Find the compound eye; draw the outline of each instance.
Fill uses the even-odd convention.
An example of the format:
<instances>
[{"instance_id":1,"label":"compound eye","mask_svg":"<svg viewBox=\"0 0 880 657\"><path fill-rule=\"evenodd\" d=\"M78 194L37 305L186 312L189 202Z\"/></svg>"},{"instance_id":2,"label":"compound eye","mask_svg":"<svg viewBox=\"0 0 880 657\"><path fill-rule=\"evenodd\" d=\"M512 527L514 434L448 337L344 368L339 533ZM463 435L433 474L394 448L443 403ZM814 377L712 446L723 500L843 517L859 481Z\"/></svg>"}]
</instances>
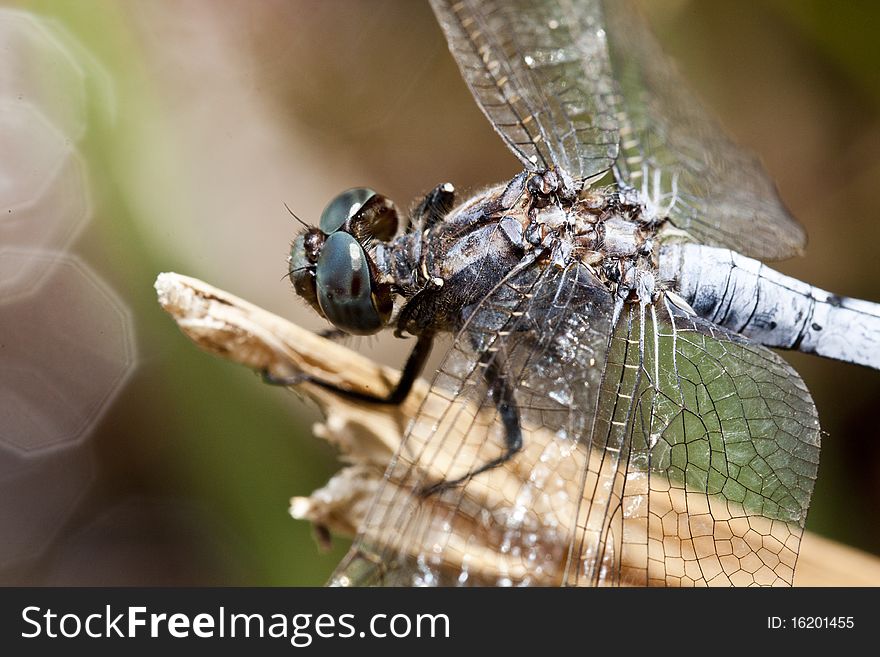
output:
<instances>
[{"instance_id":1,"label":"compound eye","mask_svg":"<svg viewBox=\"0 0 880 657\"><path fill-rule=\"evenodd\" d=\"M315 257L307 242L314 241L311 233L305 233L298 236L293 242L288 260L289 264L289 276L296 292L300 296L314 308L318 309L316 285L315 280Z\"/></svg>"},{"instance_id":2,"label":"compound eye","mask_svg":"<svg viewBox=\"0 0 880 657\"><path fill-rule=\"evenodd\" d=\"M352 217L354 217L371 198L377 194L370 188L352 188L338 195L326 206L320 218L319 227L325 234L330 235L342 229Z\"/></svg>"},{"instance_id":3,"label":"compound eye","mask_svg":"<svg viewBox=\"0 0 880 657\"><path fill-rule=\"evenodd\" d=\"M377 307L372 287L372 282L367 256L361 244L349 233L338 231L329 235L318 257L316 268L317 297L320 308L326 318L338 328L355 335L368 335L378 332L384 326L384 317Z\"/></svg>"}]
</instances>

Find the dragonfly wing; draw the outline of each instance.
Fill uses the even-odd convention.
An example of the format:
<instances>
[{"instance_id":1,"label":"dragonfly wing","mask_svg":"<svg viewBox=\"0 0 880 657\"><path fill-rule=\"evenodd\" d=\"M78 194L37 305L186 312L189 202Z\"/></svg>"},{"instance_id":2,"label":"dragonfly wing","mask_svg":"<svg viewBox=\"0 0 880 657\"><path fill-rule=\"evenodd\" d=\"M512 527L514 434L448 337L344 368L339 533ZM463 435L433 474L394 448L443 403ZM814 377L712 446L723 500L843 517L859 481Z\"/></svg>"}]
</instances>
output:
<instances>
[{"instance_id":1,"label":"dragonfly wing","mask_svg":"<svg viewBox=\"0 0 880 657\"><path fill-rule=\"evenodd\" d=\"M815 406L798 374L772 352L678 309L662 299L656 306L627 305L613 331L592 437L593 465L589 466L566 580L568 584L704 585L790 585L818 465L819 427Z\"/></svg>"},{"instance_id":2,"label":"dragonfly wing","mask_svg":"<svg viewBox=\"0 0 880 657\"><path fill-rule=\"evenodd\" d=\"M562 166L576 179L587 179L608 171L618 154L617 102L599 7L596 1L548 0L431 0L432 6L463 76L479 106L513 152L529 170L546 169L554 165Z\"/></svg>"},{"instance_id":3,"label":"dragonfly wing","mask_svg":"<svg viewBox=\"0 0 880 657\"><path fill-rule=\"evenodd\" d=\"M800 254L807 241L802 227L790 216L758 159L729 140L720 125L705 109L662 51L646 24L629 1L605 0L603 4L612 64L620 90L626 118L622 126L621 154L616 163L620 181L634 187L668 214L674 225L691 233L702 243L730 248L752 257L778 259Z\"/></svg>"},{"instance_id":4,"label":"dragonfly wing","mask_svg":"<svg viewBox=\"0 0 880 657\"><path fill-rule=\"evenodd\" d=\"M561 583L579 494L577 487L586 456L582 438L590 431L614 308L609 294L582 265L564 269L533 267L507 281L473 309L456 337L436 376L431 389L389 469L352 550L330 583L344 584L423 585L548 585ZM475 476L463 484L426 496L419 492L440 481L455 481L505 453L504 425L483 373L496 362L513 390L524 435L524 449L504 464Z\"/></svg>"},{"instance_id":5,"label":"dragonfly wing","mask_svg":"<svg viewBox=\"0 0 880 657\"><path fill-rule=\"evenodd\" d=\"M506 143L530 171L560 165L578 180L594 179L613 166L619 184L637 190L651 211L691 234L697 242L730 248L752 257L776 260L801 253L806 242L805 231L789 214L757 158L729 141L719 123L710 116L666 57L631 1L619 0L432 0L432 5L463 76L477 102Z\"/></svg>"},{"instance_id":6,"label":"dragonfly wing","mask_svg":"<svg viewBox=\"0 0 880 657\"><path fill-rule=\"evenodd\" d=\"M389 470L352 550L332 581L345 584L426 585L698 585L790 585L818 464L819 426L813 402L798 375L772 352L680 310L663 300L655 306L623 305L614 323L611 297L581 267L560 272L551 268L511 281L474 311L444 360L430 392ZM476 476L464 484L426 497L418 492L438 482L458 479L504 452L503 424L481 374L489 358L502 359L515 392L525 438L524 450L502 466Z\"/></svg>"}]
</instances>

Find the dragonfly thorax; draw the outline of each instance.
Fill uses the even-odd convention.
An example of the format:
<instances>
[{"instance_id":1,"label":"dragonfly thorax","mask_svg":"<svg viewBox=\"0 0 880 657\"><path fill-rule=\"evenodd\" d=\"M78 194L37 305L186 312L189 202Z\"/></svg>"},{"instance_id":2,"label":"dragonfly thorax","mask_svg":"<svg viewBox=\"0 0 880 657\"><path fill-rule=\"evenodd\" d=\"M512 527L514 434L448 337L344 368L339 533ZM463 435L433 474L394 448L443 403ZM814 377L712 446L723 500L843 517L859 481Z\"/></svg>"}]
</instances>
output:
<instances>
[{"instance_id":1,"label":"dragonfly thorax","mask_svg":"<svg viewBox=\"0 0 880 657\"><path fill-rule=\"evenodd\" d=\"M448 183L433 189L406 224L400 225L392 202L370 190L359 188L346 191L331 201L322 215L319 227L309 228L294 241L290 259L290 275L297 293L337 328L352 334L370 334L395 323L397 331L415 334L455 330L467 308L491 293L511 272L522 267L582 267L619 297L653 295L654 239L659 222L647 220L638 199L619 193L616 187L582 188L562 168L541 172L523 172L506 184L491 189L450 210L453 188Z\"/></svg>"},{"instance_id":2,"label":"dragonfly thorax","mask_svg":"<svg viewBox=\"0 0 880 657\"><path fill-rule=\"evenodd\" d=\"M554 205L530 204L525 232L534 248L545 248L551 262L560 269L576 265L588 267L615 295L625 298L632 294L645 302L654 296L656 263L655 247L656 235L663 222L649 215L638 194L620 193L614 185L606 188L587 189L571 201L560 200Z\"/></svg>"},{"instance_id":3,"label":"dragonfly thorax","mask_svg":"<svg viewBox=\"0 0 880 657\"><path fill-rule=\"evenodd\" d=\"M415 221L411 230L389 247L377 250L379 269L388 271L397 290L401 291L405 304L397 329L412 332L455 330L463 312L489 295L515 271L525 267L587 268L591 276L605 284L608 291L625 298L632 294L643 300L654 295L654 274L656 270L655 237L659 222L646 220L642 206L614 187L580 189L563 170L558 169L540 173L523 172L505 185L493 188L448 212L443 218L423 225Z\"/></svg>"}]
</instances>

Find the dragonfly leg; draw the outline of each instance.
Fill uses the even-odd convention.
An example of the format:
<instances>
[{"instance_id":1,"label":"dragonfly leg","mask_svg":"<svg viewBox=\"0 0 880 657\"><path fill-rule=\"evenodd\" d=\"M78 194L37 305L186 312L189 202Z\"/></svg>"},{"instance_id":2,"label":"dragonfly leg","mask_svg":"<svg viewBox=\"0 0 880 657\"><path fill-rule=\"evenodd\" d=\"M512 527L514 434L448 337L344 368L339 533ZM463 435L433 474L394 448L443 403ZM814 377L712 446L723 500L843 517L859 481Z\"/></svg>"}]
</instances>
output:
<instances>
[{"instance_id":1,"label":"dragonfly leg","mask_svg":"<svg viewBox=\"0 0 880 657\"><path fill-rule=\"evenodd\" d=\"M291 376L277 376L264 369L262 375L263 381L268 384L287 387L304 383L312 383L350 399L372 403L398 405L404 401L410 392L415 381L421 372L430 353L433 341L433 335L425 334L419 336L416 344L409 356L395 387L386 397L347 389L303 373L298 373Z\"/></svg>"},{"instance_id":2,"label":"dragonfly leg","mask_svg":"<svg viewBox=\"0 0 880 657\"><path fill-rule=\"evenodd\" d=\"M426 497L460 485L482 473L500 466L510 460L522 449L523 440L518 407L515 400L513 389L509 382L506 370L497 357L488 361L484 374L487 383L503 425L505 439L504 452L499 456L482 464L463 475L453 480L444 480L422 488L419 494Z\"/></svg>"},{"instance_id":3,"label":"dragonfly leg","mask_svg":"<svg viewBox=\"0 0 880 657\"><path fill-rule=\"evenodd\" d=\"M448 182L437 185L431 192L430 191L420 203L413 214L413 218L416 224L423 228L428 228L442 219L447 215L454 205L455 191L454 186Z\"/></svg>"}]
</instances>

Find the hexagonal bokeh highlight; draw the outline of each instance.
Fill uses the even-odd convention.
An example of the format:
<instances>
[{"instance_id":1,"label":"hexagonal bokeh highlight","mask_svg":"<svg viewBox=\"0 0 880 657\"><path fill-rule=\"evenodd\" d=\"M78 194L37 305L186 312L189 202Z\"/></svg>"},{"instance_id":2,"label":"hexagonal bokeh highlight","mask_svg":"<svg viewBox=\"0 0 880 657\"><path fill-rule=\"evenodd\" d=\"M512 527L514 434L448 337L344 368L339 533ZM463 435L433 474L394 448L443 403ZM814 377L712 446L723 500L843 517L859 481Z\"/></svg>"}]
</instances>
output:
<instances>
[{"instance_id":1,"label":"hexagonal bokeh highlight","mask_svg":"<svg viewBox=\"0 0 880 657\"><path fill-rule=\"evenodd\" d=\"M0 245L57 250L64 250L92 215L85 164L76 150L87 129L90 108L96 108L112 115L115 107L110 79L106 72L86 50L57 23L24 11L0 8L0 154ZM47 271L33 269L16 272L11 278L0 280L0 295L14 294L17 287L26 287Z\"/></svg>"},{"instance_id":2,"label":"hexagonal bokeh highlight","mask_svg":"<svg viewBox=\"0 0 880 657\"><path fill-rule=\"evenodd\" d=\"M81 139L87 128L88 103L94 102L114 112L111 78L91 55L58 23L29 12L8 8L0 8L0 82L0 100L30 105L43 113L46 119L68 138L75 142Z\"/></svg>"},{"instance_id":3,"label":"hexagonal bokeh highlight","mask_svg":"<svg viewBox=\"0 0 880 657\"><path fill-rule=\"evenodd\" d=\"M32 106L0 101L0 151L5 155L0 161L0 245L32 248L63 249L92 215L84 163L68 140ZM8 278L0 279L0 296L13 296L47 272L22 262L22 269L6 272Z\"/></svg>"},{"instance_id":4,"label":"hexagonal bokeh highlight","mask_svg":"<svg viewBox=\"0 0 880 657\"><path fill-rule=\"evenodd\" d=\"M22 460L9 453L0 453L0 471L8 474L0 478L0 550L0 568L37 557L47 548L84 496L94 479L95 471L94 459L88 444L48 454L39 459Z\"/></svg>"},{"instance_id":5,"label":"hexagonal bokeh highlight","mask_svg":"<svg viewBox=\"0 0 880 657\"><path fill-rule=\"evenodd\" d=\"M0 296L0 447L21 454L33 454L81 441L90 431L135 367L136 362L132 318L126 306L91 269L76 257L53 252L0 249L0 280L23 269L40 269L49 273L30 288L21 290L13 297Z\"/></svg>"}]
</instances>

